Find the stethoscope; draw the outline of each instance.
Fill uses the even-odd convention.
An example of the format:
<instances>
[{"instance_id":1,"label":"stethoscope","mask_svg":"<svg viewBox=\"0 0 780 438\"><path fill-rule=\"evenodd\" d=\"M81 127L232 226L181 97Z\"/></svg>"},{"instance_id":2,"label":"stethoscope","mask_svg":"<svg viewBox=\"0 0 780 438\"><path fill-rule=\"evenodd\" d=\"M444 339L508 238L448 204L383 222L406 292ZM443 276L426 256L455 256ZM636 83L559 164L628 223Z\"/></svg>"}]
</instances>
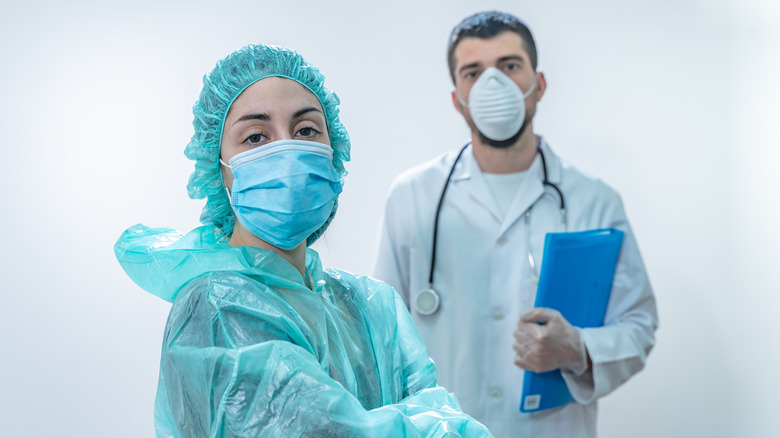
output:
<instances>
[{"instance_id":1,"label":"stethoscope","mask_svg":"<svg viewBox=\"0 0 780 438\"><path fill-rule=\"evenodd\" d=\"M428 282L428 287L417 292L413 299L413 307L420 315L431 315L438 310L440 303L439 294L433 288L434 272L436 257L439 217L445 196L454 171L463 153L471 143L469 141L459 152L452 165L439 198L435 214L430 268ZM539 141L536 147L542 162L543 178L543 186L553 188L558 195L560 208L560 218L562 229L566 232L566 211L563 193L557 185L549 181L545 156ZM526 240L526 247L529 264L534 280L538 282L538 273L530 242L531 238L530 224L532 205L524 214Z\"/></svg>"}]
</instances>

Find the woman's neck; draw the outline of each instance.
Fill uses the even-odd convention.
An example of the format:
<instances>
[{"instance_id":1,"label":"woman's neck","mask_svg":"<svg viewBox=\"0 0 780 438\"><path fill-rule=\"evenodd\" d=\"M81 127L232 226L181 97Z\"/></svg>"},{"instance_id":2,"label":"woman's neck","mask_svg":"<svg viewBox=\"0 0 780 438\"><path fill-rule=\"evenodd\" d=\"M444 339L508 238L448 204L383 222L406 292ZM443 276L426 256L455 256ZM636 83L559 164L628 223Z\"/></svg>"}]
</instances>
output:
<instances>
[{"instance_id":1,"label":"woman's neck","mask_svg":"<svg viewBox=\"0 0 780 438\"><path fill-rule=\"evenodd\" d=\"M235 246L250 246L272 251L279 255L299 271L304 280L304 284L307 284L305 269L306 246L305 242L290 250L285 250L272 245L248 232L237 220L233 232L228 244Z\"/></svg>"}]
</instances>

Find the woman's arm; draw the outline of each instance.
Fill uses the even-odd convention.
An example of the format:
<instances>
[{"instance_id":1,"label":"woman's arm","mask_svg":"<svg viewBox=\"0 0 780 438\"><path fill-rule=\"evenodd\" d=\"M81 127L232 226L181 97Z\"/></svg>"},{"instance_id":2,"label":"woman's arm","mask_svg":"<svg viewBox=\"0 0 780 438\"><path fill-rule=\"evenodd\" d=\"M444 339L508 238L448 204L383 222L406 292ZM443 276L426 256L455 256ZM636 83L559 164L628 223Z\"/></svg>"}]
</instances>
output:
<instances>
[{"instance_id":1,"label":"woman's arm","mask_svg":"<svg viewBox=\"0 0 780 438\"><path fill-rule=\"evenodd\" d=\"M305 334L296 332L284 318L255 318L252 311L241 304L221 302L218 309L204 293L192 289L202 288L204 281L181 293L169 318L162 368L169 413L180 435L189 437L282 436L342 437L346 436L407 437L470 436L490 436L484 427L460 411L456 401L441 387L413 388L416 392L400 401L370 410L363 408L360 401L329 375L312 352L297 343L304 345ZM256 342L248 343L244 340L228 339L224 327L227 318L231 324L246 324L241 332L250 333ZM213 347L193 340L195 336L201 337L204 332L215 341ZM237 313L247 316L244 321L236 317ZM274 313L266 308L266 315ZM224 313L233 313L228 319Z\"/></svg>"}]
</instances>

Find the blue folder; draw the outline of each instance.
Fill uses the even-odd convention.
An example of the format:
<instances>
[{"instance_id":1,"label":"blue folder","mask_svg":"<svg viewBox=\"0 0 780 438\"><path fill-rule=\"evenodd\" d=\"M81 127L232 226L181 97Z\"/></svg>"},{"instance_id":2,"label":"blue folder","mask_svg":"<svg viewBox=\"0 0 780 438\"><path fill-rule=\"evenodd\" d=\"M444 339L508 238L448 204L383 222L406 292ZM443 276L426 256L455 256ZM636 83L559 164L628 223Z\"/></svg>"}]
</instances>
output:
<instances>
[{"instance_id":1,"label":"blue folder","mask_svg":"<svg viewBox=\"0 0 780 438\"><path fill-rule=\"evenodd\" d=\"M577 327L597 327L603 324L624 232L611 228L567 233L550 233L546 234L542 264L536 298L535 307L543 307L557 309L568 322ZM554 370L542 373L536 373L525 370L523 388L520 406L520 412L531 412L554 408L574 401L559 370Z\"/></svg>"}]
</instances>

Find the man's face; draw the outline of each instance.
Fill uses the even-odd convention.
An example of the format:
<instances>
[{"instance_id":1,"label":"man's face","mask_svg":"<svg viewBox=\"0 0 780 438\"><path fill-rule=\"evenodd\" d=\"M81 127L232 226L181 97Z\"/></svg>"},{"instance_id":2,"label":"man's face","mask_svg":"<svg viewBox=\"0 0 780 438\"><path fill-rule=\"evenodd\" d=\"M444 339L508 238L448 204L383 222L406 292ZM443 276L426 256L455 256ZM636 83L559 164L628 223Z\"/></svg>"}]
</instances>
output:
<instances>
[{"instance_id":1,"label":"man's face","mask_svg":"<svg viewBox=\"0 0 780 438\"><path fill-rule=\"evenodd\" d=\"M489 67L495 67L514 81L524 93L530 89L536 77L530 58L523 46L521 36L514 32L506 31L491 38L485 39L473 37L465 38L459 42L454 51L455 66L455 90L452 97L454 106L462 114L473 131L477 131L470 116L468 107L461 105L457 97L467 103L470 90L483 71ZM540 73L537 85L533 92L525 99L526 111L526 119L531 120L535 114L536 105L543 95L546 85L543 75Z\"/></svg>"}]
</instances>

